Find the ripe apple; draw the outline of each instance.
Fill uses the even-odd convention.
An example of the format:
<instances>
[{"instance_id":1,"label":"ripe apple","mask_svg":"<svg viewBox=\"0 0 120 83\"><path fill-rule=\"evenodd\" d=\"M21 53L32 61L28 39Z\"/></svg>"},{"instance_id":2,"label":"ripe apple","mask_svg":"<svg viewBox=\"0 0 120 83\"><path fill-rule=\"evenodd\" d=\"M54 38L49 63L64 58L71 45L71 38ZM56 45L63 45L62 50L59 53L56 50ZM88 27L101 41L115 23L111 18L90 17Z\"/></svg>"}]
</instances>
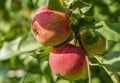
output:
<instances>
[{"instance_id":1,"label":"ripe apple","mask_svg":"<svg viewBox=\"0 0 120 83\"><path fill-rule=\"evenodd\" d=\"M60 12L52 10L50 10L49 11L48 6L44 6L40 8L39 8L36 12L32 19L31 27L32 33L36 40L42 44L45 45L50 46L54 46L58 45L62 43L69 37L71 33L71 28L70 30L71 24L70 18L67 13Z\"/></svg>"},{"instance_id":2,"label":"ripe apple","mask_svg":"<svg viewBox=\"0 0 120 83\"><path fill-rule=\"evenodd\" d=\"M103 39L98 36L94 36L86 30L84 30L80 32L81 37L81 41L84 47L89 54L94 54L92 55L96 54L94 55L100 55L104 53L105 49L106 42L105 39Z\"/></svg>"},{"instance_id":3,"label":"ripe apple","mask_svg":"<svg viewBox=\"0 0 120 83\"><path fill-rule=\"evenodd\" d=\"M50 67L53 73L59 76L69 80L74 80L85 79L87 74L87 65L85 57L85 54L82 48L75 46L71 44L68 44L60 48L51 50L49 57L49 61Z\"/></svg>"}]
</instances>

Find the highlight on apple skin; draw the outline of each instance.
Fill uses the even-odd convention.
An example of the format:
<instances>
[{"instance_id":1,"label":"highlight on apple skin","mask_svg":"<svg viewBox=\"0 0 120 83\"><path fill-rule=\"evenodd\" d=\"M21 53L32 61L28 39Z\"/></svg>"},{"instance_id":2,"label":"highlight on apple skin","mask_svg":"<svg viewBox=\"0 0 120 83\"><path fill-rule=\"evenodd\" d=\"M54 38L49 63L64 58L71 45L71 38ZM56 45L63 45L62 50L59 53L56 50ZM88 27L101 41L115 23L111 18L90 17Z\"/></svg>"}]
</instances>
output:
<instances>
[{"instance_id":1,"label":"highlight on apple skin","mask_svg":"<svg viewBox=\"0 0 120 83\"><path fill-rule=\"evenodd\" d=\"M94 54L97 55L102 55L105 51L106 42L105 39L99 38L101 37L96 38L92 38L87 30L83 30L83 32L82 30L80 34L81 36L81 41L84 47L88 53L94 55Z\"/></svg>"},{"instance_id":2,"label":"highlight on apple skin","mask_svg":"<svg viewBox=\"0 0 120 83\"><path fill-rule=\"evenodd\" d=\"M52 49L49 56L49 61L50 67L53 73L59 76L69 80L73 80L74 82L74 80L85 79L87 75L87 65L85 57L85 53L82 48L75 46L71 44L68 44L60 48L56 49Z\"/></svg>"},{"instance_id":3,"label":"highlight on apple skin","mask_svg":"<svg viewBox=\"0 0 120 83\"><path fill-rule=\"evenodd\" d=\"M42 44L48 46L54 46L58 45L62 43L70 36L71 32L70 26L71 28L71 23L70 18L67 13L60 12L52 10L50 10L49 11L48 6L44 6L40 8L39 8L34 15L32 19L31 27L32 33L36 40Z\"/></svg>"}]
</instances>

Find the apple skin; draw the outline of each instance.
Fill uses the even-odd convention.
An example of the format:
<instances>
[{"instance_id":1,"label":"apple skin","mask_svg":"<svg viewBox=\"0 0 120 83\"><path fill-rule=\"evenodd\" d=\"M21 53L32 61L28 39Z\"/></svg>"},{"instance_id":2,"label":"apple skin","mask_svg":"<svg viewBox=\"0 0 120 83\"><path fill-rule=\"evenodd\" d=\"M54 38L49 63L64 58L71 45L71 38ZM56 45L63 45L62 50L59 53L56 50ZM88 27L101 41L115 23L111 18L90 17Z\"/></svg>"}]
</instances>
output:
<instances>
[{"instance_id":1,"label":"apple skin","mask_svg":"<svg viewBox=\"0 0 120 83\"><path fill-rule=\"evenodd\" d=\"M89 44L89 40L90 40L90 35L87 30L84 30L80 32L80 35L81 35L81 41L85 49L86 49L87 52L88 52L88 54L90 54L90 57L93 57L91 55L102 55L105 51L106 42L105 39L103 39L99 37L95 42L91 42L91 44ZM94 39L91 39L91 41ZM89 37L89 38L88 37ZM87 38L88 38L88 39Z\"/></svg>"},{"instance_id":2,"label":"apple skin","mask_svg":"<svg viewBox=\"0 0 120 83\"><path fill-rule=\"evenodd\" d=\"M51 50L49 57L49 61L50 67L53 73L59 76L69 80L73 80L73 81L81 79L85 79L87 75L87 65L85 57L85 54L82 48L75 46L71 44L68 44L60 48Z\"/></svg>"},{"instance_id":3,"label":"apple skin","mask_svg":"<svg viewBox=\"0 0 120 83\"><path fill-rule=\"evenodd\" d=\"M58 45L62 43L69 37L71 33L71 28L70 30L71 25L70 16L69 18L68 14L52 10L50 10L49 11L48 6L44 6L40 8L36 11L36 12L32 19L31 28L32 33L36 40L42 44L48 46L54 46Z\"/></svg>"}]
</instances>

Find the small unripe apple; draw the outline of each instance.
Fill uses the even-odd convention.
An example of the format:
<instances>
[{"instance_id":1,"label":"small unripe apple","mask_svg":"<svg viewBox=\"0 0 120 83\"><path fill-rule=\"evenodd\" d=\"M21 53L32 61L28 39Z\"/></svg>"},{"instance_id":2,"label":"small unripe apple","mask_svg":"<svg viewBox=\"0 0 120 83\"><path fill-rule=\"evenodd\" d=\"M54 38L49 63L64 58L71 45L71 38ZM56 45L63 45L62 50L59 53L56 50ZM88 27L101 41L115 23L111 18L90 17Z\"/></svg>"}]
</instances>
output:
<instances>
[{"instance_id":1,"label":"small unripe apple","mask_svg":"<svg viewBox=\"0 0 120 83\"><path fill-rule=\"evenodd\" d=\"M85 53L82 48L69 44L66 45L60 48L51 50L49 57L49 61L50 67L53 73L59 76L69 80L74 80L85 79L87 74L87 65L85 57Z\"/></svg>"},{"instance_id":2,"label":"small unripe apple","mask_svg":"<svg viewBox=\"0 0 120 83\"><path fill-rule=\"evenodd\" d=\"M100 55L104 53L105 49L106 42L105 39L99 38L101 37L95 36L95 37L86 30L82 30L84 31L81 31L80 36L81 34L81 41L83 45L87 52L91 54Z\"/></svg>"},{"instance_id":3,"label":"small unripe apple","mask_svg":"<svg viewBox=\"0 0 120 83\"><path fill-rule=\"evenodd\" d=\"M33 36L34 36L37 41L44 45L50 46L54 46L58 45L62 43L69 37L71 33L71 29L70 28L71 24L70 19L67 13L60 12L52 10L49 10L47 6L42 6L44 7L39 8L36 12L32 19L32 23L31 26L33 28L31 28Z\"/></svg>"}]
</instances>

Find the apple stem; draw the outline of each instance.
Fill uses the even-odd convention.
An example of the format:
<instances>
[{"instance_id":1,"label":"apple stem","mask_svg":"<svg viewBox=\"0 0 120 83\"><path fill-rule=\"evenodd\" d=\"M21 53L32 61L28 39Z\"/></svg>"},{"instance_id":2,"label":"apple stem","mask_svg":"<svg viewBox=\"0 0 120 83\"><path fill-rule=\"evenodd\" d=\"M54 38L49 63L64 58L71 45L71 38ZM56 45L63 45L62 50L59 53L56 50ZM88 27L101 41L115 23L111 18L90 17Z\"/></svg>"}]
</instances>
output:
<instances>
[{"instance_id":1,"label":"apple stem","mask_svg":"<svg viewBox=\"0 0 120 83\"><path fill-rule=\"evenodd\" d=\"M75 38L75 43L74 43L76 47L77 42L77 38Z\"/></svg>"},{"instance_id":2,"label":"apple stem","mask_svg":"<svg viewBox=\"0 0 120 83\"><path fill-rule=\"evenodd\" d=\"M92 83L90 70L90 65L89 60L87 55L86 57L87 65L88 73L88 77L89 83Z\"/></svg>"}]
</instances>

